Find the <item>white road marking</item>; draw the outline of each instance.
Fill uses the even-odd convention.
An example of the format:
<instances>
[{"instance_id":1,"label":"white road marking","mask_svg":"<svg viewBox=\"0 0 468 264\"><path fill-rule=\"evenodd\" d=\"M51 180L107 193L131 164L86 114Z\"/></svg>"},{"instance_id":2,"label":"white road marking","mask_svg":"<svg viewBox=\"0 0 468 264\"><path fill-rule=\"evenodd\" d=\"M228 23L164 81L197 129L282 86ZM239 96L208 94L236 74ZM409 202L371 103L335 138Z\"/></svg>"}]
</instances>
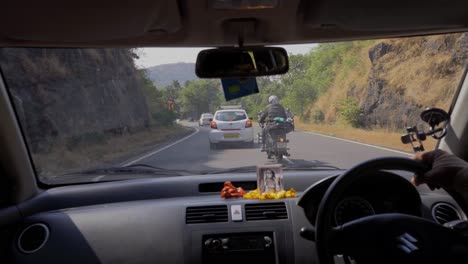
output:
<instances>
[{"instance_id":1,"label":"white road marking","mask_svg":"<svg viewBox=\"0 0 468 264\"><path fill-rule=\"evenodd\" d=\"M294 162L293 162L287 157L283 155L283 159L285 160L290 164L294 164Z\"/></svg>"},{"instance_id":2,"label":"white road marking","mask_svg":"<svg viewBox=\"0 0 468 264\"><path fill-rule=\"evenodd\" d=\"M198 133L200 131L198 128L194 127L195 131L189 135L170 144L166 146L149 153L136 159L126 163L121 166L128 166L140 161L155 154L165 150L175 145L184 141Z\"/></svg>"},{"instance_id":3,"label":"white road marking","mask_svg":"<svg viewBox=\"0 0 468 264\"><path fill-rule=\"evenodd\" d=\"M99 182L102 178L106 176L107 175L100 175L95 177L90 181L95 182Z\"/></svg>"},{"instance_id":4,"label":"white road marking","mask_svg":"<svg viewBox=\"0 0 468 264\"><path fill-rule=\"evenodd\" d=\"M330 138L347 142L375 148L392 152L409 156L412 156L412 154L410 153L396 150L378 146L364 143L359 142L351 140L340 138L332 136L325 135L312 132L302 131L297 131L300 132L306 133L314 135L319 136Z\"/></svg>"}]
</instances>

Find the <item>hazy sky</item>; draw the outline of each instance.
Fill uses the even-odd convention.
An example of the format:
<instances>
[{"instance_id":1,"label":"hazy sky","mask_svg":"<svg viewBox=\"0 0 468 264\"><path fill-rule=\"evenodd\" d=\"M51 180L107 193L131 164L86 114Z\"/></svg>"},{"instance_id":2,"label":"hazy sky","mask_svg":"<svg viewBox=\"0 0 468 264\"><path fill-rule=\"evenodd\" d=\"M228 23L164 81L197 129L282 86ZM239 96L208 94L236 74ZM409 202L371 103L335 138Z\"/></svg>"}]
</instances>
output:
<instances>
[{"instance_id":1,"label":"hazy sky","mask_svg":"<svg viewBox=\"0 0 468 264\"><path fill-rule=\"evenodd\" d=\"M144 68L162 64L182 62L195 62L198 52L204 48L143 48L139 50L140 59L137 60L137 66ZM282 46L290 53L297 54L301 53L302 54L309 52L317 44L301 44L299 45L286 45Z\"/></svg>"}]
</instances>

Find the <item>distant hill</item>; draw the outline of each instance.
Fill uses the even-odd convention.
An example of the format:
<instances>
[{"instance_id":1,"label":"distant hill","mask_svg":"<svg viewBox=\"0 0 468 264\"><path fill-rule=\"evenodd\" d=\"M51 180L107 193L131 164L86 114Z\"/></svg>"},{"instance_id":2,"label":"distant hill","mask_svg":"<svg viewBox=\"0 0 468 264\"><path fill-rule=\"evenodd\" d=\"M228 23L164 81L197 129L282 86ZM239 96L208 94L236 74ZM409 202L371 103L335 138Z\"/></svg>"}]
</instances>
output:
<instances>
[{"instance_id":1,"label":"distant hill","mask_svg":"<svg viewBox=\"0 0 468 264\"><path fill-rule=\"evenodd\" d=\"M171 84L173 80L178 80L182 86L188 80L193 80L197 79L195 72L195 63L174 63L172 64L167 64L159 65L147 68L148 76L155 84L157 88L161 88L167 86Z\"/></svg>"}]
</instances>

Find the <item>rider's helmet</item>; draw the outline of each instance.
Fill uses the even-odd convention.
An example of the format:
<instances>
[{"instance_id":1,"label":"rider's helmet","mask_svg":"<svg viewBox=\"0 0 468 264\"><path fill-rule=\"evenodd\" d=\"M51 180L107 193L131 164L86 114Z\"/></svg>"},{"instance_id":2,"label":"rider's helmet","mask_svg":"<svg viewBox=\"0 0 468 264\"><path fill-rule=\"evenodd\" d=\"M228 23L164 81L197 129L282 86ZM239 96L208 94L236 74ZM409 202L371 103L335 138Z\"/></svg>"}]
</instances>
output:
<instances>
[{"instance_id":1,"label":"rider's helmet","mask_svg":"<svg viewBox=\"0 0 468 264\"><path fill-rule=\"evenodd\" d=\"M279 102L279 98L275 95L271 95L268 99L268 103L272 104L277 103Z\"/></svg>"}]
</instances>

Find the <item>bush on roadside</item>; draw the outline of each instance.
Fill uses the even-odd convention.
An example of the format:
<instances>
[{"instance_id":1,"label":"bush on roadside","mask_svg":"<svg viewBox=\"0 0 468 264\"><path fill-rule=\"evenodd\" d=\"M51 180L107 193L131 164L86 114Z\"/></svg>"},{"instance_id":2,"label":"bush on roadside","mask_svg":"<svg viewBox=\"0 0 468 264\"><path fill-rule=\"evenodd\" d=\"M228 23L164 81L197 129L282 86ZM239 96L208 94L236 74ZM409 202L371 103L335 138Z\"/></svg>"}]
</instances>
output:
<instances>
[{"instance_id":1,"label":"bush on roadside","mask_svg":"<svg viewBox=\"0 0 468 264\"><path fill-rule=\"evenodd\" d=\"M72 150L76 148L81 145L86 145L101 144L106 142L106 137L103 133L97 132L90 132L82 135L72 137L67 140L66 141L65 145L68 150Z\"/></svg>"},{"instance_id":2,"label":"bush on roadside","mask_svg":"<svg viewBox=\"0 0 468 264\"><path fill-rule=\"evenodd\" d=\"M178 117L177 113L173 111L166 109L159 109L159 111L153 113L152 116L153 119L155 124L164 126L168 126L173 125L175 121Z\"/></svg>"},{"instance_id":3,"label":"bush on roadside","mask_svg":"<svg viewBox=\"0 0 468 264\"><path fill-rule=\"evenodd\" d=\"M360 116L362 114L362 110L354 99L350 97L346 97L348 98L338 101L337 106L337 111L339 114L340 118L353 127L361 127Z\"/></svg>"},{"instance_id":4,"label":"bush on roadside","mask_svg":"<svg viewBox=\"0 0 468 264\"><path fill-rule=\"evenodd\" d=\"M311 117L310 117L312 122L316 124L323 123L325 119L325 116L323 112L319 109L316 109L312 111Z\"/></svg>"},{"instance_id":5,"label":"bush on roadside","mask_svg":"<svg viewBox=\"0 0 468 264\"><path fill-rule=\"evenodd\" d=\"M301 117L301 120L305 123L309 123L311 119L311 110L309 109L307 109Z\"/></svg>"}]
</instances>

